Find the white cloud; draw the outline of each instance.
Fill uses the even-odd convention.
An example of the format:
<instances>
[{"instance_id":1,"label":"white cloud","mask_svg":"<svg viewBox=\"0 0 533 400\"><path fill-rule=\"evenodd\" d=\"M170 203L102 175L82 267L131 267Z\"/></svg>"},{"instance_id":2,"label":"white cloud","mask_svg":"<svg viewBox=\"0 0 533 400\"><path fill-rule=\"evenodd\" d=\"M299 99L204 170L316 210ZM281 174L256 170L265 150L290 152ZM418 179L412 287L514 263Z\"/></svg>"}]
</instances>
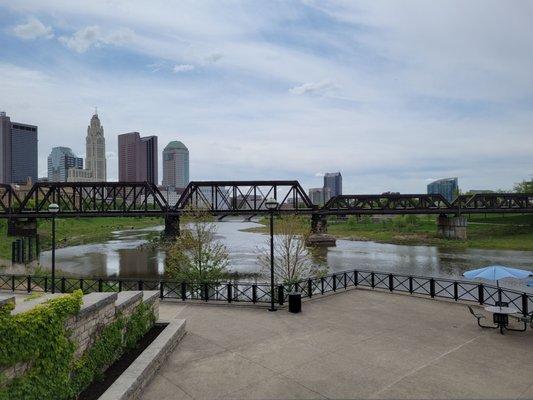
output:
<instances>
[{"instance_id":1,"label":"white cloud","mask_svg":"<svg viewBox=\"0 0 533 400\"><path fill-rule=\"evenodd\" d=\"M40 21L36 18L30 17L27 23L18 25L12 28L12 32L19 38L28 40L40 38L46 38L48 39L53 37L53 30L50 26L46 26Z\"/></svg>"},{"instance_id":2,"label":"white cloud","mask_svg":"<svg viewBox=\"0 0 533 400\"><path fill-rule=\"evenodd\" d=\"M84 53L91 47L98 47L104 44L115 45L121 45L133 41L134 33L131 29L125 28L106 33L105 34L99 26L95 25L96 26L88 26L76 31L71 37L63 36L58 39L69 48L79 53Z\"/></svg>"},{"instance_id":3,"label":"white cloud","mask_svg":"<svg viewBox=\"0 0 533 400\"><path fill-rule=\"evenodd\" d=\"M289 89L289 92L293 94L300 95L314 93L327 93L333 91L338 87L330 81L322 81L320 82L311 82L302 84Z\"/></svg>"},{"instance_id":4,"label":"white cloud","mask_svg":"<svg viewBox=\"0 0 533 400\"><path fill-rule=\"evenodd\" d=\"M183 72L187 72L191 71L195 69L195 66L190 64L178 64L173 67L173 72L178 73Z\"/></svg>"}]
</instances>

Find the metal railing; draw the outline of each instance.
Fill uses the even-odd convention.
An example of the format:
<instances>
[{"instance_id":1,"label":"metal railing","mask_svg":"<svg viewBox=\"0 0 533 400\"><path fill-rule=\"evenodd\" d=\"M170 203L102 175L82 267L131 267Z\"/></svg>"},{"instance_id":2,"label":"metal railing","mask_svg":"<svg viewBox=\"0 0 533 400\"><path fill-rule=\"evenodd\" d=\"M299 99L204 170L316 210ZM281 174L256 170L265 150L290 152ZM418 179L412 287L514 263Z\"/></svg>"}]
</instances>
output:
<instances>
[{"instance_id":1,"label":"metal railing","mask_svg":"<svg viewBox=\"0 0 533 400\"><path fill-rule=\"evenodd\" d=\"M361 270L351 270L302 280L293 284L277 285L274 295L277 304L282 305L287 301L290 292L300 292L303 298L310 298L360 287L425 296L432 298L443 298L459 301L475 302L484 305L494 305L498 302L507 302L525 316L533 309L533 294L482 283L434 277L426 277ZM230 282L198 283L123 278L82 278L60 277L55 280L55 291L65 293L80 289L85 293L96 292L118 292L128 290L158 290L161 298L210 302L240 302L257 304L271 302L270 283ZM50 276L13 275L0 275L0 290L34 292L50 292L52 284Z\"/></svg>"}]
</instances>

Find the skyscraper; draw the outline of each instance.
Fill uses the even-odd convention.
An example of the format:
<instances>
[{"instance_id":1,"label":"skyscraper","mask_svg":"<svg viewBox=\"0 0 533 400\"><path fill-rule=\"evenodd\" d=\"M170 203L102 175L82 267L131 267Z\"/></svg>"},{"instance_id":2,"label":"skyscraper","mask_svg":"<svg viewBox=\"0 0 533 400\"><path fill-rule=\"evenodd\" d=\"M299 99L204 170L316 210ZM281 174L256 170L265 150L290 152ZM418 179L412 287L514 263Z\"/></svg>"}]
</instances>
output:
<instances>
[{"instance_id":1,"label":"skyscraper","mask_svg":"<svg viewBox=\"0 0 533 400\"><path fill-rule=\"evenodd\" d=\"M119 182L142 182L146 181L154 184L158 184L158 169L157 136L141 137L138 132L132 132L118 135Z\"/></svg>"},{"instance_id":2,"label":"skyscraper","mask_svg":"<svg viewBox=\"0 0 533 400\"><path fill-rule=\"evenodd\" d=\"M104 129L100 122L96 109L90 121L90 124L87 129L86 146L86 158L85 162L86 166L86 170L90 171L92 180L96 182L105 182L107 178L106 169L106 161L105 146Z\"/></svg>"},{"instance_id":3,"label":"skyscraper","mask_svg":"<svg viewBox=\"0 0 533 400\"><path fill-rule=\"evenodd\" d=\"M446 178L437 180L427 185L427 194L440 194L444 196L447 200L451 202L457 197L459 191L458 182L458 177L452 178Z\"/></svg>"},{"instance_id":4,"label":"skyscraper","mask_svg":"<svg viewBox=\"0 0 533 400\"><path fill-rule=\"evenodd\" d=\"M324 176L324 188L329 188L330 192L330 196L333 197L338 195L342 195L342 176L340 172L337 172L333 173L326 173Z\"/></svg>"},{"instance_id":5,"label":"skyscraper","mask_svg":"<svg viewBox=\"0 0 533 400\"><path fill-rule=\"evenodd\" d=\"M38 150L37 146L38 138L38 130L37 126L14 122L12 122L5 112L0 112L0 183L26 183L29 177L33 182L37 182L38 168Z\"/></svg>"},{"instance_id":6,"label":"skyscraper","mask_svg":"<svg viewBox=\"0 0 533 400\"><path fill-rule=\"evenodd\" d=\"M165 148L163 151L163 179L162 184L165 187L180 188L185 188L189 182L189 152L186 146L181 141L171 141Z\"/></svg>"},{"instance_id":7,"label":"skyscraper","mask_svg":"<svg viewBox=\"0 0 533 400\"><path fill-rule=\"evenodd\" d=\"M48 181L53 182L67 182L69 174L68 173L70 169L83 169L83 159L76 156L69 147L54 147L48 157Z\"/></svg>"},{"instance_id":8,"label":"skyscraper","mask_svg":"<svg viewBox=\"0 0 533 400\"><path fill-rule=\"evenodd\" d=\"M313 188L309 189L309 196L313 204L318 205L324 205L331 197L331 192L329 188L325 187L323 188Z\"/></svg>"}]
</instances>

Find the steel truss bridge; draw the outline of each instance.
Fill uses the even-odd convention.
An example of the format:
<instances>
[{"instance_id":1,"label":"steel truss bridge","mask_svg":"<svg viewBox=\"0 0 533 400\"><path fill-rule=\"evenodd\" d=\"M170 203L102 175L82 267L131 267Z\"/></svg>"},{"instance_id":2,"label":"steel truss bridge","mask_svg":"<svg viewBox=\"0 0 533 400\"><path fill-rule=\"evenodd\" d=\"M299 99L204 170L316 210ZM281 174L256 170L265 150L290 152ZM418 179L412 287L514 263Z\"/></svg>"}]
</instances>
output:
<instances>
[{"instance_id":1,"label":"steel truss bridge","mask_svg":"<svg viewBox=\"0 0 533 400\"><path fill-rule=\"evenodd\" d=\"M23 196L10 185L0 185L0 218L16 219L25 218L50 218L48 206L53 203L59 204L59 217L128 216L148 216L177 217L190 211L203 211L217 216L236 215L261 215L269 212L265 204L267 199L274 198L279 202L277 213L321 215L422 214L533 213L533 195L509 193L484 193L460 196L451 203L439 194L414 194L344 195L333 197L323 206L314 205L298 181L277 180L273 181L215 181L191 182L175 204L169 204L166 198L156 186L145 182L130 182L36 183Z\"/></svg>"},{"instance_id":2,"label":"steel truss bridge","mask_svg":"<svg viewBox=\"0 0 533 400\"><path fill-rule=\"evenodd\" d=\"M450 203L443 196L436 194L341 195L332 198L323 206L314 205L297 180L274 180L270 181L192 181L175 204L169 204L166 198L155 185L146 182L136 183L92 182L86 183L37 183L22 196L10 185L0 185L0 218L14 219L49 218L48 206L55 202L61 207L57 217L133 216L159 216L168 218L177 217L187 212L202 211L218 216L235 215L261 215L269 212L265 204L267 199L274 198L280 204L275 212L282 213L320 216L337 215L405 214L520 213L533 213L533 194L493 193L462 195Z\"/></svg>"}]
</instances>

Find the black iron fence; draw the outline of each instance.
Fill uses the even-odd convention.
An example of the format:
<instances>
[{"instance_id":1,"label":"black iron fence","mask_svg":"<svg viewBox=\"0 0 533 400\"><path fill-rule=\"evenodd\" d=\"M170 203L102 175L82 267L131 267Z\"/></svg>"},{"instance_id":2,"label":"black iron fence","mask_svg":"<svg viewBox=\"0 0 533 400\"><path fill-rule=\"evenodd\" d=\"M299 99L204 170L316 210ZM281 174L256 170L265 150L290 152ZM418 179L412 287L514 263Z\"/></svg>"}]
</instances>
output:
<instances>
[{"instance_id":1,"label":"black iron fence","mask_svg":"<svg viewBox=\"0 0 533 400\"><path fill-rule=\"evenodd\" d=\"M274 297L277 304L282 305L287 301L290 292L300 292L305 299L346 290L357 287L361 287L426 296L432 298L443 298L459 301L475 302L484 305L494 305L498 302L506 302L524 315L533 310L533 294L481 283L443 278L414 276L362 270L352 270L304 280L288 285L276 285ZM118 292L128 290L158 290L161 298L177 299L183 301L192 300L210 302L222 302L269 303L271 298L270 283L233 282L199 283L120 278L82 278L60 277L55 279L55 291L65 293L80 289L85 293L96 292ZM50 276L14 275L0 275L0 290L34 292L51 292L52 282Z\"/></svg>"}]
</instances>

